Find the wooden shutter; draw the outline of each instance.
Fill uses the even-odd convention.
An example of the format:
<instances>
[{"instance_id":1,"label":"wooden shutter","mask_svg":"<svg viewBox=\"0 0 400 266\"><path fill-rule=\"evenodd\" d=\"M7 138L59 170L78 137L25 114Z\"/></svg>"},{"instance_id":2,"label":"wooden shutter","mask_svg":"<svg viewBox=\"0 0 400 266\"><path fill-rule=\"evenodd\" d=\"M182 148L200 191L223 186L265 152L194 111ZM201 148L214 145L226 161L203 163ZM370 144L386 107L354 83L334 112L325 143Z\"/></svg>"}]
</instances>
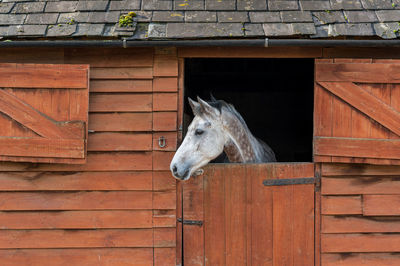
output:
<instances>
[{"instance_id":1,"label":"wooden shutter","mask_svg":"<svg viewBox=\"0 0 400 266\"><path fill-rule=\"evenodd\" d=\"M84 163L86 150L88 111L88 77L89 67L85 65L54 65L32 64L0 64L0 161L64 163Z\"/></svg>"},{"instance_id":2,"label":"wooden shutter","mask_svg":"<svg viewBox=\"0 0 400 266\"><path fill-rule=\"evenodd\" d=\"M315 81L314 153L314 161L321 162L346 162L384 164L400 164L400 60L342 59L333 60L316 60Z\"/></svg>"}]
</instances>

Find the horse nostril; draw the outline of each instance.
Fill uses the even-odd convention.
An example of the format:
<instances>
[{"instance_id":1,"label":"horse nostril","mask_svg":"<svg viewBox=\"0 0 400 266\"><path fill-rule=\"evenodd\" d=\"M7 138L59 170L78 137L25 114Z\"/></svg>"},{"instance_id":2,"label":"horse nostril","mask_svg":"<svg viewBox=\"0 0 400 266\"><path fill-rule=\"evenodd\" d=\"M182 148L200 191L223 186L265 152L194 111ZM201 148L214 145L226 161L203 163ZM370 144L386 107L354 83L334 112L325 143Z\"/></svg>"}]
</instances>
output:
<instances>
[{"instance_id":1,"label":"horse nostril","mask_svg":"<svg viewBox=\"0 0 400 266\"><path fill-rule=\"evenodd\" d=\"M177 172L177 168L175 164L172 168L174 174L178 173Z\"/></svg>"}]
</instances>

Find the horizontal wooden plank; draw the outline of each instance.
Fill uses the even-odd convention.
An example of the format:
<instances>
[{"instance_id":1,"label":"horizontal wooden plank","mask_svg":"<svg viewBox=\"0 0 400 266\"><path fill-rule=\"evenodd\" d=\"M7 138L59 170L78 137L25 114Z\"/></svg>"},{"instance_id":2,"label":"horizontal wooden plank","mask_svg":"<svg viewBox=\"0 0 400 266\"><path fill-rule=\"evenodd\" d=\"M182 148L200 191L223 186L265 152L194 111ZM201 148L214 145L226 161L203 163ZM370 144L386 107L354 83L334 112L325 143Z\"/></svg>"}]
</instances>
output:
<instances>
[{"instance_id":1,"label":"horizontal wooden plank","mask_svg":"<svg viewBox=\"0 0 400 266\"><path fill-rule=\"evenodd\" d=\"M10 211L15 210L104 210L111 209L115 210L140 209L152 209L152 192L142 191L114 191L110 192L4 192L0 193L0 210L6 210Z\"/></svg>"},{"instance_id":2,"label":"horizontal wooden plank","mask_svg":"<svg viewBox=\"0 0 400 266\"><path fill-rule=\"evenodd\" d=\"M8 48L4 47L0 56L0 62L9 63L29 63L34 62L37 64L64 64L64 52L63 48L45 47L36 47L33 53L31 47L27 48Z\"/></svg>"},{"instance_id":3,"label":"horizontal wooden plank","mask_svg":"<svg viewBox=\"0 0 400 266\"><path fill-rule=\"evenodd\" d=\"M322 265L327 266L352 266L356 265L371 266L383 265L388 266L395 266L400 265L400 253L352 253L348 254L322 254L321 259L322 257Z\"/></svg>"},{"instance_id":4,"label":"horizontal wooden plank","mask_svg":"<svg viewBox=\"0 0 400 266\"><path fill-rule=\"evenodd\" d=\"M153 133L153 150L168 151L176 151L177 147L177 132L155 132L157 133ZM162 139L165 139L165 144L164 142ZM164 147L161 146L165 145L164 146Z\"/></svg>"},{"instance_id":5,"label":"horizontal wooden plank","mask_svg":"<svg viewBox=\"0 0 400 266\"><path fill-rule=\"evenodd\" d=\"M0 249L21 248L69 248L104 247L152 247L153 245L152 229L105 229L101 230L0 230Z\"/></svg>"},{"instance_id":6,"label":"horizontal wooden plank","mask_svg":"<svg viewBox=\"0 0 400 266\"><path fill-rule=\"evenodd\" d=\"M319 155L345 156L348 157L365 157L369 158L392 159L400 159L400 140L395 140L391 139L386 140L380 139L367 139L345 138L323 137L314 137L314 154ZM375 149L371 149L372 146Z\"/></svg>"},{"instance_id":7,"label":"horizontal wooden plank","mask_svg":"<svg viewBox=\"0 0 400 266\"><path fill-rule=\"evenodd\" d=\"M384 233L388 232L389 233L400 233L400 217L373 217L351 216L328 216L322 215L322 225L321 232L324 233Z\"/></svg>"},{"instance_id":8,"label":"horizontal wooden plank","mask_svg":"<svg viewBox=\"0 0 400 266\"><path fill-rule=\"evenodd\" d=\"M176 93L153 93L153 110L156 111L177 111L178 107L178 94Z\"/></svg>"},{"instance_id":9,"label":"horizontal wooden plank","mask_svg":"<svg viewBox=\"0 0 400 266\"><path fill-rule=\"evenodd\" d=\"M220 57L231 58L250 58L248 57L263 58L317 58L322 57L322 49L317 48L313 47L269 47L266 49L263 47L193 47L182 47L178 49L178 56L188 58L216 58Z\"/></svg>"},{"instance_id":10,"label":"horizontal wooden plank","mask_svg":"<svg viewBox=\"0 0 400 266\"><path fill-rule=\"evenodd\" d=\"M153 170L160 171L165 170L169 170L170 163L175 153L176 152L170 152L154 151L153 154Z\"/></svg>"},{"instance_id":11,"label":"horizontal wooden plank","mask_svg":"<svg viewBox=\"0 0 400 266\"><path fill-rule=\"evenodd\" d=\"M340 82L347 81L353 82L374 83L400 83L400 64L388 64L390 63L382 64L350 63L326 63L324 64L316 64L316 78L315 76L317 82L324 81L336 81Z\"/></svg>"},{"instance_id":12,"label":"horizontal wooden plank","mask_svg":"<svg viewBox=\"0 0 400 266\"><path fill-rule=\"evenodd\" d=\"M114 190L152 190L152 171L138 172L127 171L121 172L112 171L114 172L0 172L0 191L75 191L86 190L84 191L94 190L98 191L105 190L109 191ZM173 185L168 183L170 176L166 177L157 175L157 177L153 180L158 190L165 188L171 188ZM175 184L175 178L174 180L173 184Z\"/></svg>"},{"instance_id":13,"label":"horizontal wooden plank","mask_svg":"<svg viewBox=\"0 0 400 266\"><path fill-rule=\"evenodd\" d=\"M176 245L176 229L174 228L154 228L154 247L175 247Z\"/></svg>"},{"instance_id":14,"label":"horizontal wooden plank","mask_svg":"<svg viewBox=\"0 0 400 266\"><path fill-rule=\"evenodd\" d=\"M15 63L5 64L1 63L0 66L0 87L15 88L75 88L80 89L88 87L88 73L89 65L84 65L75 66L71 65L58 65L56 64L52 65L30 64L13 64Z\"/></svg>"},{"instance_id":15,"label":"horizontal wooden plank","mask_svg":"<svg viewBox=\"0 0 400 266\"><path fill-rule=\"evenodd\" d=\"M21 124L25 127L30 129L40 136L48 138L59 139L72 139L77 138L76 131L70 131L68 127L63 127L52 119L45 115L44 115L11 93L0 88L0 112L6 115ZM77 123L76 126L80 126Z\"/></svg>"},{"instance_id":16,"label":"horizontal wooden plank","mask_svg":"<svg viewBox=\"0 0 400 266\"><path fill-rule=\"evenodd\" d=\"M156 131L176 131L177 129L177 113L175 112L154 112L153 115L153 130Z\"/></svg>"},{"instance_id":17,"label":"horizontal wooden plank","mask_svg":"<svg viewBox=\"0 0 400 266\"><path fill-rule=\"evenodd\" d=\"M152 79L153 75L153 69L150 67L125 68L109 68L106 67L102 68L91 68L90 73L90 79Z\"/></svg>"},{"instance_id":18,"label":"horizontal wooden plank","mask_svg":"<svg viewBox=\"0 0 400 266\"><path fill-rule=\"evenodd\" d=\"M96 132L98 133L89 134L88 145L88 151L150 151L152 148L152 134L137 133L117 132Z\"/></svg>"},{"instance_id":19,"label":"horizontal wooden plank","mask_svg":"<svg viewBox=\"0 0 400 266\"><path fill-rule=\"evenodd\" d=\"M90 92L151 92L152 90L152 81L150 80L91 80L90 83Z\"/></svg>"},{"instance_id":20,"label":"horizontal wooden plank","mask_svg":"<svg viewBox=\"0 0 400 266\"><path fill-rule=\"evenodd\" d=\"M153 209L176 209L176 191L166 191L164 192L153 192Z\"/></svg>"},{"instance_id":21,"label":"horizontal wooden plank","mask_svg":"<svg viewBox=\"0 0 400 266\"><path fill-rule=\"evenodd\" d=\"M177 181L172 175L170 171L153 171L153 190L157 191L176 190L177 182Z\"/></svg>"},{"instance_id":22,"label":"horizontal wooden plank","mask_svg":"<svg viewBox=\"0 0 400 266\"><path fill-rule=\"evenodd\" d=\"M400 175L400 166L380 165L353 164L322 164L321 168L323 176L349 176L353 175L358 176L362 175L371 176L375 176Z\"/></svg>"},{"instance_id":23,"label":"horizontal wooden plank","mask_svg":"<svg viewBox=\"0 0 400 266\"><path fill-rule=\"evenodd\" d=\"M352 252L400 252L400 234L321 234L321 249L322 253Z\"/></svg>"},{"instance_id":24,"label":"horizontal wooden plank","mask_svg":"<svg viewBox=\"0 0 400 266\"><path fill-rule=\"evenodd\" d=\"M62 139L32 138L22 138L4 137L0 137L0 154L6 156L42 157L70 158L85 158L85 141L82 139Z\"/></svg>"},{"instance_id":25,"label":"horizontal wooden plank","mask_svg":"<svg viewBox=\"0 0 400 266\"><path fill-rule=\"evenodd\" d=\"M0 171L114 171L112 170L121 171L151 170L152 166L152 156L151 152L134 152L130 153L126 152L109 152L103 153L97 152L99 153L89 153L87 156L87 160L86 164L80 165L50 164L38 164L22 163L0 162Z\"/></svg>"},{"instance_id":26,"label":"horizontal wooden plank","mask_svg":"<svg viewBox=\"0 0 400 266\"><path fill-rule=\"evenodd\" d=\"M153 227L176 227L177 220L176 219L176 210L153 210Z\"/></svg>"},{"instance_id":27,"label":"horizontal wooden plank","mask_svg":"<svg viewBox=\"0 0 400 266\"><path fill-rule=\"evenodd\" d=\"M319 82L318 84L325 88L327 90L335 95L364 114L373 119L381 125L392 131L392 132L400 136L400 115L399 111L367 91L361 87L351 82ZM400 63L399 66L400 69Z\"/></svg>"},{"instance_id":28,"label":"horizontal wooden plank","mask_svg":"<svg viewBox=\"0 0 400 266\"><path fill-rule=\"evenodd\" d=\"M89 111L92 112L150 112L152 109L152 94L125 94L113 93L91 93L89 101Z\"/></svg>"},{"instance_id":29,"label":"horizontal wooden plank","mask_svg":"<svg viewBox=\"0 0 400 266\"><path fill-rule=\"evenodd\" d=\"M178 59L176 55L155 55L154 60L154 76L158 77L163 76L178 76Z\"/></svg>"},{"instance_id":30,"label":"horizontal wooden plank","mask_svg":"<svg viewBox=\"0 0 400 266\"><path fill-rule=\"evenodd\" d=\"M153 64L153 52L151 48L127 48L123 49L113 48L94 48L81 48L65 49L65 62L69 64L84 63L88 64L92 67L140 67L147 66L151 67Z\"/></svg>"},{"instance_id":31,"label":"horizontal wooden plank","mask_svg":"<svg viewBox=\"0 0 400 266\"><path fill-rule=\"evenodd\" d=\"M394 177L388 176L389 177L365 176L357 176L353 177L327 178L322 177L321 193L327 195L364 194L394 194L400 192L400 180L398 177Z\"/></svg>"},{"instance_id":32,"label":"horizontal wooden plank","mask_svg":"<svg viewBox=\"0 0 400 266\"><path fill-rule=\"evenodd\" d=\"M357 214L362 214L362 207L361 196L321 196L321 213L328 215L343 215L348 214L346 215Z\"/></svg>"},{"instance_id":33,"label":"horizontal wooden plank","mask_svg":"<svg viewBox=\"0 0 400 266\"><path fill-rule=\"evenodd\" d=\"M395 195L363 195L363 215L370 216L400 216L400 194Z\"/></svg>"},{"instance_id":34,"label":"horizontal wooden plank","mask_svg":"<svg viewBox=\"0 0 400 266\"><path fill-rule=\"evenodd\" d=\"M155 77L153 81L153 91L156 92L176 92L178 89L178 78L174 77Z\"/></svg>"},{"instance_id":35,"label":"horizontal wooden plank","mask_svg":"<svg viewBox=\"0 0 400 266\"><path fill-rule=\"evenodd\" d=\"M2 265L6 266L19 265L42 266L48 264L50 261L52 266L78 265L93 266L104 265L111 266L132 265L132 261L137 266L153 266L153 248L90 248L78 249L74 248L72 249L14 249L0 250L0 256L2 259Z\"/></svg>"},{"instance_id":36,"label":"horizontal wooden plank","mask_svg":"<svg viewBox=\"0 0 400 266\"><path fill-rule=\"evenodd\" d=\"M89 130L98 131L151 131L152 127L152 113L93 113L89 115Z\"/></svg>"},{"instance_id":37,"label":"horizontal wooden plank","mask_svg":"<svg viewBox=\"0 0 400 266\"><path fill-rule=\"evenodd\" d=\"M113 229L122 228L152 228L153 225L152 220L153 210L108 210L106 211L41 211L37 212L27 211L8 211L0 213L0 222L2 229L94 229L109 228Z\"/></svg>"},{"instance_id":38,"label":"horizontal wooden plank","mask_svg":"<svg viewBox=\"0 0 400 266\"><path fill-rule=\"evenodd\" d=\"M176 249L174 248L154 248L154 266L172 265L176 265Z\"/></svg>"}]
</instances>

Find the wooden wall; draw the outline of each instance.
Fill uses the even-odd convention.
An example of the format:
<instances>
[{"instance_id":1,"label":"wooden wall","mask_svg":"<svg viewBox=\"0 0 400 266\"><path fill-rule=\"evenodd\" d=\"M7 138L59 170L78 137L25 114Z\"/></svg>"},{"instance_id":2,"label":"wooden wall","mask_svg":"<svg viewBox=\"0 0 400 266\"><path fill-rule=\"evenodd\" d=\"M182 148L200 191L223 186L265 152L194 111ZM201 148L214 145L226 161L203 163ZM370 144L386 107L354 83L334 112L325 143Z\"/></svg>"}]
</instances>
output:
<instances>
[{"instance_id":1,"label":"wooden wall","mask_svg":"<svg viewBox=\"0 0 400 266\"><path fill-rule=\"evenodd\" d=\"M321 263L325 266L376 265L400 265L400 183L399 179L400 171L400 166L389 166L345 164L322 164L321 205Z\"/></svg>"},{"instance_id":2,"label":"wooden wall","mask_svg":"<svg viewBox=\"0 0 400 266\"><path fill-rule=\"evenodd\" d=\"M176 228L176 183L169 173L169 162L176 147L177 131L178 64L175 49L93 49L1 49L0 62L90 64L90 86L88 160L84 165L13 163L0 163L0 256L2 265L44 265L49 261L55 265L175 265ZM158 139L161 135L167 138L167 148L158 148Z\"/></svg>"}]
</instances>

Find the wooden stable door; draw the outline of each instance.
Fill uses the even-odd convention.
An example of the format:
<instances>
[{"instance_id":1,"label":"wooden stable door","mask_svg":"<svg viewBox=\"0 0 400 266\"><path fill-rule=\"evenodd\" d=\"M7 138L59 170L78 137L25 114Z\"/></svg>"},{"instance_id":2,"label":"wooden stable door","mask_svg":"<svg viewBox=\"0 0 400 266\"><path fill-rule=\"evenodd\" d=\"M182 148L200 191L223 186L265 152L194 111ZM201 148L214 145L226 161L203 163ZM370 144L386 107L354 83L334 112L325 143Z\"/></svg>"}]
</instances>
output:
<instances>
[{"instance_id":1,"label":"wooden stable door","mask_svg":"<svg viewBox=\"0 0 400 266\"><path fill-rule=\"evenodd\" d=\"M314 265L314 165L310 163L293 163L287 164L275 163L273 164L217 164L206 166L203 176L193 177L182 186L183 199L182 203L183 217L179 220L183 225L183 264L187 266L194 265L253 265L257 266L266 265Z\"/></svg>"}]
</instances>

